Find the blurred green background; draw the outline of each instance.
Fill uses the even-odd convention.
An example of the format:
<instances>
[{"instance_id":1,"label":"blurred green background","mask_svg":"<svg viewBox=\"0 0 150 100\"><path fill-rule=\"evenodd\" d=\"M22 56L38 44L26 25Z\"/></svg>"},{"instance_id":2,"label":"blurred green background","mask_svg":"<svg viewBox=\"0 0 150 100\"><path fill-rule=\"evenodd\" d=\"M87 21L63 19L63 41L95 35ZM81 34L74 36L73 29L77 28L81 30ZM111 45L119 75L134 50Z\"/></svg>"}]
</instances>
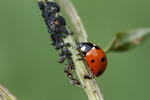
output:
<instances>
[{"instance_id":1,"label":"blurred green background","mask_svg":"<svg viewBox=\"0 0 150 100\"><path fill-rule=\"evenodd\" d=\"M87 100L87 97L82 89L71 85L63 70L66 66L63 64L58 64L58 52L50 45L51 41L50 41L48 33L40 12L37 5L37 0L0 0L0 83L6 87L20 100L83 100ZM140 27L150 27L150 0L84 0L72 0L76 7L82 19L89 36L89 41L93 42L104 47L108 44L115 35L115 33L121 31L121 30L132 29ZM104 95L105 100L150 100L150 57L149 50L150 52L150 38L142 45L128 52L120 53L108 53L108 66L106 71L102 77L97 78L97 82L100 86L101 90ZM67 20L67 23L70 23L66 16L63 11L61 11ZM70 28L72 24L68 24Z\"/></svg>"}]
</instances>

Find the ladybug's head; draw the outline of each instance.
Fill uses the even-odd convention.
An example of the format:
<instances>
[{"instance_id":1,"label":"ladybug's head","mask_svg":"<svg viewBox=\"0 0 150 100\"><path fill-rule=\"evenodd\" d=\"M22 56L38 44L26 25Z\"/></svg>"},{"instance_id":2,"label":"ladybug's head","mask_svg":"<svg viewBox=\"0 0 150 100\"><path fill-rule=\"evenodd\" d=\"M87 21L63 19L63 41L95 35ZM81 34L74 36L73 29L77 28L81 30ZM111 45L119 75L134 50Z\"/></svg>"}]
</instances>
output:
<instances>
[{"instance_id":1,"label":"ladybug's head","mask_svg":"<svg viewBox=\"0 0 150 100\"><path fill-rule=\"evenodd\" d=\"M84 55L85 54L90 50L92 49L93 45L92 43L84 42L82 43L80 43L79 46L81 53L82 51Z\"/></svg>"}]
</instances>

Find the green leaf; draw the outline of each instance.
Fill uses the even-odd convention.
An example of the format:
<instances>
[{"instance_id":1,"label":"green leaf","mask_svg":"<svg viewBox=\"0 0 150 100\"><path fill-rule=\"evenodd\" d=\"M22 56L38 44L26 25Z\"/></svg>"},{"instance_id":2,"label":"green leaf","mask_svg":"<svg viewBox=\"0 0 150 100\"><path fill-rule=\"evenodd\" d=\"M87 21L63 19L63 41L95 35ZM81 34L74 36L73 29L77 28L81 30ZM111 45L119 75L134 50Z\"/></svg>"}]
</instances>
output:
<instances>
[{"instance_id":1,"label":"green leaf","mask_svg":"<svg viewBox=\"0 0 150 100\"><path fill-rule=\"evenodd\" d=\"M108 46L109 47L105 48L105 52L116 51L126 51L132 49L137 46L141 44L143 41L144 40L146 39L149 34L150 36L150 28L139 28L141 29L130 30L117 33L115 37L112 41Z\"/></svg>"}]
</instances>

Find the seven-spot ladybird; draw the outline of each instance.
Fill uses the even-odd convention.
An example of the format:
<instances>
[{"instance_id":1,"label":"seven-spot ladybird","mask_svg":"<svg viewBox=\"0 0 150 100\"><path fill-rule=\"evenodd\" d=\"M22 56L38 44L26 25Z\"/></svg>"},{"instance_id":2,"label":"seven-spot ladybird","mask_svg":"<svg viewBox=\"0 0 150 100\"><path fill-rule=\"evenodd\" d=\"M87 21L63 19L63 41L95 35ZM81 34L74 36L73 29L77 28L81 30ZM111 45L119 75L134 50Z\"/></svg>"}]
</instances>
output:
<instances>
[{"instance_id":1,"label":"seven-spot ladybird","mask_svg":"<svg viewBox=\"0 0 150 100\"><path fill-rule=\"evenodd\" d=\"M107 64L107 58L104 52L101 48L94 44L86 42L82 42L84 43L80 43L79 46L80 50L83 54L85 57L88 64L92 71L93 71L94 75L98 77L98 76L102 75L106 68Z\"/></svg>"}]
</instances>

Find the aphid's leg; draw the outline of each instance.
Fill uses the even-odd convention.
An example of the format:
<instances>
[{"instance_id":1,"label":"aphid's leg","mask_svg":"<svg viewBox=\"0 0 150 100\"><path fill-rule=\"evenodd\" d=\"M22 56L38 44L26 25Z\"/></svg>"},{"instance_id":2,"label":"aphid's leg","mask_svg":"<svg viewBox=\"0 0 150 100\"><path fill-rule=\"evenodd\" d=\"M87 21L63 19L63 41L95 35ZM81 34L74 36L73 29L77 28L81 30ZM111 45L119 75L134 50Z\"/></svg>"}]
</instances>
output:
<instances>
[{"instance_id":1,"label":"aphid's leg","mask_svg":"<svg viewBox=\"0 0 150 100\"><path fill-rule=\"evenodd\" d=\"M70 69L71 71L71 66L69 64L64 70L65 73L69 73Z\"/></svg>"},{"instance_id":2,"label":"aphid's leg","mask_svg":"<svg viewBox=\"0 0 150 100\"><path fill-rule=\"evenodd\" d=\"M71 65L68 65L65 69L64 71L67 75L70 80L71 84L76 85L76 86L80 85L80 82L76 79L75 79L71 73L70 72L70 71L72 67Z\"/></svg>"},{"instance_id":3,"label":"aphid's leg","mask_svg":"<svg viewBox=\"0 0 150 100\"><path fill-rule=\"evenodd\" d=\"M75 79L71 79L73 80L70 80L71 84L76 85L74 86L79 86L80 84L81 83L77 80Z\"/></svg>"}]
</instances>

